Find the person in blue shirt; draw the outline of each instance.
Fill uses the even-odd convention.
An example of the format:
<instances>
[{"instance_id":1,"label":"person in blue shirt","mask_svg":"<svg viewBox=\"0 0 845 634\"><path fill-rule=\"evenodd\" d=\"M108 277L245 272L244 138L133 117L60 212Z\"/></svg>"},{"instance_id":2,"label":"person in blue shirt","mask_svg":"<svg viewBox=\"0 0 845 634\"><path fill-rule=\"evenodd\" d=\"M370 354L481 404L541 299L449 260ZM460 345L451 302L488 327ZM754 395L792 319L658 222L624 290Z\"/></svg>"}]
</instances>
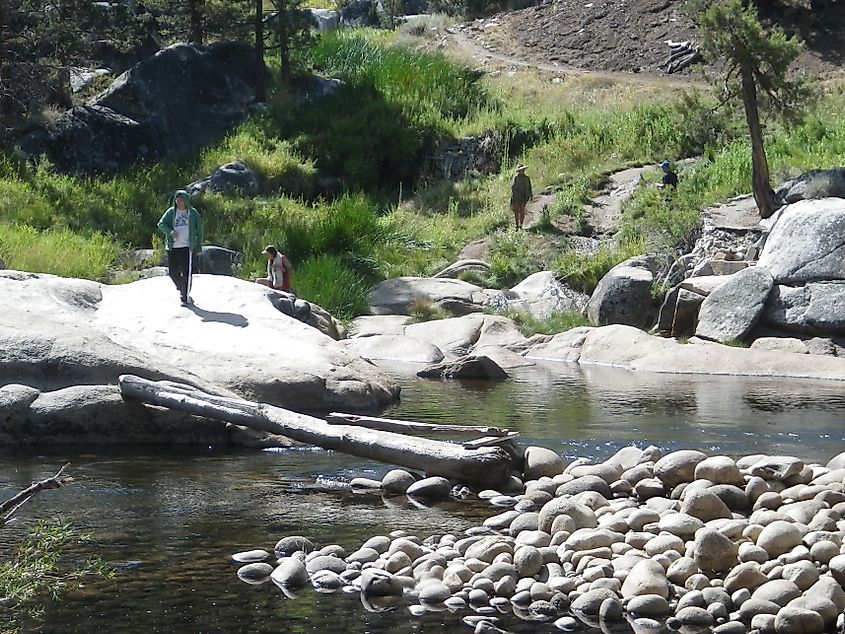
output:
<instances>
[{"instance_id":1,"label":"person in blue shirt","mask_svg":"<svg viewBox=\"0 0 845 634\"><path fill-rule=\"evenodd\" d=\"M678 183L678 174L671 169L671 164L667 159L660 164L663 171L662 182L657 186L662 189L669 187L676 190Z\"/></svg>"}]
</instances>

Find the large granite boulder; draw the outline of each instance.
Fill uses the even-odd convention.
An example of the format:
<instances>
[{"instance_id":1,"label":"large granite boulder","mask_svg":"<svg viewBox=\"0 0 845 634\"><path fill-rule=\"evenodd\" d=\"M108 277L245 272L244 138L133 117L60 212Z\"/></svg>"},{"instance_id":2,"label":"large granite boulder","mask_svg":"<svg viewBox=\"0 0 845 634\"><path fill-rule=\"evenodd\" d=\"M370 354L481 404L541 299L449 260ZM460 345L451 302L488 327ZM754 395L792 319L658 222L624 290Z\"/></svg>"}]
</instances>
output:
<instances>
[{"instance_id":1,"label":"large granite boulder","mask_svg":"<svg viewBox=\"0 0 845 634\"><path fill-rule=\"evenodd\" d=\"M530 313L535 319L544 320L557 313L566 312L583 313L589 301L589 297L581 292L575 291L559 281L555 273L548 271L540 271L529 276L512 288L508 294L508 307Z\"/></svg>"},{"instance_id":2,"label":"large granite boulder","mask_svg":"<svg viewBox=\"0 0 845 634\"><path fill-rule=\"evenodd\" d=\"M0 274L0 294L4 299L4 309L0 313L0 383L23 383L46 391L82 384L113 385L121 373L135 373L150 379L172 379L215 391L224 390L251 399L276 404L297 410L372 407L395 399L399 387L379 370L316 329L280 312L270 300L276 293L258 285L229 277L200 275L194 276L193 306L181 307L176 289L169 278L153 278L119 286L108 286L89 281L7 271Z\"/></svg>"},{"instance_id":3,"label":"large granite boulder","mask_svg":"<svg viewBox=\"0 0 845 634\"><path fill-rule=\"evenodd\" d=\"M677 337L692 336L695 332L697 324L699 310L706 296L686 289L678 285L667 294L661 307L659 314L657 327L659 332L664 335Z\"/></svg>"},{"instance_id":4,"label":"large granite boulder","mask_svg":"<svg viewBox=\"0 0 845 634\"><path fill-rule=\"evenodd\" d=\"M221 275L234 276L241 266L243 261L243 256L240 252L214 245L204 245L202 248L202 254L198 261L198 272L216 275Z\"/></svg>"},{"instance_id":5,"label":"large granite boulder","mask_svg":"<svg viewBox=\"0 0 845 634\"><path fill-rule=\"evenodd\" d=\"M759 266L743 269L736 273L704 299L698 314L698 323L695 331L697 336L721 342L744 340L756 324L760 317L773 285L772 275L765 267Z\"/></svg>"},{"instance_id":6,"label":"large granite boulder","mask_svg":"<svg viewBox=\"0 0 845 634\"><path fill-rule=\"evenodd\" d=\"M254 99L255 75L254 48L246 43L221 42L205 46L182 44L173 45L138 63L115 80L110 87L87 104L68 110L55 123L22 138L18 146L23 155L33 159L46 155L58 170L69 173L113 173L137 163L187 155L220 138L246 118L250 104Z\"/></svg>"},{"instance_id":7,"label":"large granite boulder","mask_svg":"<svg viewBox=\"0 0 845 634\"><path fill-rule=\"evenodd\" d=\"M845 281L840 282L818 282L795 287L780 285L776 285L770 295L763 311L762 320L767 324L783 330L805 334L845 334Z\"/></svg>"},{"instance_id":8,"label":"large granite boulder","mask_svg":"<svg viewBox=\"0 0 845 634\"><path fill-rule=\"evenodd\" d=\"M759 259L759 265L770 269L776 284L796 284L825 280L845 280L845 200L838 198L826 198L818 200L801 201L783 208L772 228Z\"/></svg>"},{"instance_id":9,"label":"large granite boulder","mask_svg":"<svg viewBox=\"0 0 845 634\"><path fill-rule=\"evenodd\" d=\"M827 379L845 380L845 359L841 358L805 355L732 347L696 339L684 344L668 339L652 336L640 330L625 326L608 326L593 329L587 333L580 347L580 354L575 360L582 364L610 365L636 371L658 372L681 374L699 374Z\"/></svg>"},{"instance_id":10,"label":"large granite boulder","mask_svg":"<svg viewBox=\"0 0 845 634\"><path fill-rule=\"evenodd\" d=\"M371 312L375 315L402 314L408 315L414 302L425 302L443 307L454 314L463 315L473 312L481 312L484 307L498 305L504 302L504 294L500 291L489 290L457 279L440 278L401 277L386 280L373 287L370 291L368 300Z\"/></svg>"},{"instance_id":11,"label":"large granite boulder","mask_svg":"<svg viewBox=\"0 0 845 634\"><path fill-rule=\"evenodd\" d=\"M636 257L625 261L614 267L600 280L587 305L587 316L591 325L596 326L614 324L630 325L639 328L646 328L652 312L652 301L651 290L655 277L656 270L650 258Z\"/></svg>"},{"instance_id":12,"label":"large granite boulder","mask_svg":"<svg viewBox=\"0 0 845 634\"><path fill-rule=\"evenodd\" d=\"M392 316L366 316L357 318L349 326L350 339L344 343L361 356L374 362L383 361L394 361L414 363L437 363L444 360L451 361L470 354L483 354L493 358L498 364L509 367L530 364L523 357L509 352L510 348L525 343L525 338L511 320L502 316L482 314L472 314L460 317L413 323L406 317Z\"/></svg>"},{"instance_id":13,"label":"large granite boulder","mask_svg":"<svg viewBox=\"0 0 845 634\"><path fill-rule=\"evenodd\" d=\"M845 198L845 167L825 170L811 170L792 180L786 182L775 192L785 203L789 204L804 200L832 197Z\"/></svg>"},{"instance_id":14,"label":"large granite boulder","mask_svg":"<svg viewBox=\"0 0 845 634\"><path fill-rule=\"evenodd\" d=\"M223 422L123 399L117 385L81 385L43 392L31 387L17 384L0 385L0 441L4 446L58 444L90 445L95 444L227 445L250 446L291 446L292 441L278 436L270 436Z\"/></svg>"}]
</instances>

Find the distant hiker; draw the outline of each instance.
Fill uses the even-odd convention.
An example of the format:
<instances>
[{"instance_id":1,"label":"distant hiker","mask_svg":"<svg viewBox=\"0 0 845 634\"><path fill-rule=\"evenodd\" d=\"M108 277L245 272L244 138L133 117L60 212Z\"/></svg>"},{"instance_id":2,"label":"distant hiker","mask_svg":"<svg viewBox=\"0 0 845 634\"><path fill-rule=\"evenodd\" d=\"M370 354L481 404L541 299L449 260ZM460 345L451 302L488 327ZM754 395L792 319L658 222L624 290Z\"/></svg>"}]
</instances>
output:
<instances>
[{"instance_id":1,"label":"distant hiker","mask_svg":"<svg viewBox=\"0 0 845 634\"><path fill-rule=\"evenodd\" d=\"M516 229L522 229L524 224L526 209L526 204L532 199L532 188L530 178L525 174L526 166L520 163L516 168L516 173L513 178L511 185L511 199L510 203L514 215L515 225Z\"/></svg>"},{"instance_id":2,"label":"distant hiker","mask_svg":"<svg viewBox=\"0 0 845 634\"><path fill-rule=\"evenodd\" d=\"M667 160L661 163L660 166L663 171L662 182L657 186L662 189L669 187L674 189L677 188L678 182L678 174L672 170L670 162Z\"/></svg>"},{"instance_id":3,"label":"distant hiker","mask_svg":"<svg viewBox=\"0 0 845 634\"><path fill-rule=\"evenodd\" d=\"M267 277L256 279L255 282L273 289L289 292L291 291L291 285L293 268L286 256L282 254L272 245L268 245L261 253L267 258Z\"/></svg>"},{"instance_id":4,"label":"distant hiker","mask_svg":"<svg viewBox=\"0 0 845 634\"><path fill-rule=\"evenodd\" d=\"M165 236L165 245L168 257L168 270L171 278L179 291L182 305L184 306L194 303L190 296L192 276L194 267L194 256L198 256L202 253L203 227L199 212L192 206L190 196L185 190L178 190L174 196L173 205L165 211L158 223L158 228Z\"/></svg>"}]
</instances>

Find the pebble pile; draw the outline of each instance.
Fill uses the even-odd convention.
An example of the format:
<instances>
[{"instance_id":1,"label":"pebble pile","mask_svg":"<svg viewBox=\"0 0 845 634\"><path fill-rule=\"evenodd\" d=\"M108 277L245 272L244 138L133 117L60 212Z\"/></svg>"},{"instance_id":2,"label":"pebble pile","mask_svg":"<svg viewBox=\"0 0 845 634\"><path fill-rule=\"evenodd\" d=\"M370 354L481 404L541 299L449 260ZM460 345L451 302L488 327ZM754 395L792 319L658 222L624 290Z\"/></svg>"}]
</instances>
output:
<instances>
[{"instance_id":1,"label":"pebble pile","mask_svg":"<svg viewBox=\"0 0 845 634\"><path fill-rule=\"evenodd\" d=\"M235 554L234 559L245 564L237 572L243 581L259 583L270 579L286 591L311 585L319 591L360 592L366 605L383 599L414 600L408 609L413 616L440 609L469 612L462 620L479 632L500 632L500 616L507 613L569 632L589 627L657 632L662 629L713 632L717 634L820 634L842 628L845 605L845 452L825 464L805 464L796 457L755 455L735 459L686 449L665 455L657 448L625 447L601 464L579 458L567 466L559 455L541 447L526 448L523 478L513 478L504 491L479 491L478 496L503 511L461 535L434 535L423 540L400 531L371 538L352 553L335 544L318 549L306 537L284 537L275 546L276 565L264 563L274 555L262 550ZM422 484L413 475L398 470L386 475L382 488L394 494ZM449 483L437 482L436 494L457 492Z\"/></svg>"}]
</instances>

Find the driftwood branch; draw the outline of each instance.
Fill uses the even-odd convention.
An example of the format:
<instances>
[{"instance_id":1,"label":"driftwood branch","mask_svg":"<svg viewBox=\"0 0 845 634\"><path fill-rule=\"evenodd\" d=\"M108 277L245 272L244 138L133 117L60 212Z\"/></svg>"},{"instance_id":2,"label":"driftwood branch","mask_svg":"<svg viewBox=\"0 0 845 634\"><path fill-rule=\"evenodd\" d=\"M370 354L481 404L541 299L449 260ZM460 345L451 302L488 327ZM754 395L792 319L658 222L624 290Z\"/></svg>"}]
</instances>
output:
<instances>
[{"instance_id":1,"label":"driftwood branch","mask_svg":"<svg viewBox=\"0 0 845 634\"><path fill-rule=\"evenodd\" d=\"M492 485L500 483L506 479L511 467L511 458L507 451L498 447L486 447L467 449L458 444L345 425L330 425L326 421L271 405L217 396L186 386L151 381L132 375L122 375L117 382L124 397L205 417L228 422L265 432L282 435L297 441L365 458L418 470L471 484Z\"/></svg>"},{"instance_id":2,"label":"driftwood branch","mask_svg":"<svg viewBox=\"0 0 845 634\"><path fill-rule=\"evenodd\" d=\"M463 435L508 436L509 430L496 427L468 425L436 424L357 415L335 412L327 415L325 419L330 425L348 425L386 431L409 434L418 433L435 433Z\"/></svg>"},{"instance_id":3,"label":"driftwood branch","mask_svg":"<svg viewBox=\"0 0 845 634\"><path fill-rule=\"evenodd\" d=\"M0 514L5 514L3 518L3 523L8 522L13 516L17 510L41 491L60 488L68 485L73 482L73 478L68 476L64 476L64 471L71 465L67 462L55 475L38 482L34 482L31 486L12 497L4 502L0 503Z\"/></svg>"}]
</instances>

